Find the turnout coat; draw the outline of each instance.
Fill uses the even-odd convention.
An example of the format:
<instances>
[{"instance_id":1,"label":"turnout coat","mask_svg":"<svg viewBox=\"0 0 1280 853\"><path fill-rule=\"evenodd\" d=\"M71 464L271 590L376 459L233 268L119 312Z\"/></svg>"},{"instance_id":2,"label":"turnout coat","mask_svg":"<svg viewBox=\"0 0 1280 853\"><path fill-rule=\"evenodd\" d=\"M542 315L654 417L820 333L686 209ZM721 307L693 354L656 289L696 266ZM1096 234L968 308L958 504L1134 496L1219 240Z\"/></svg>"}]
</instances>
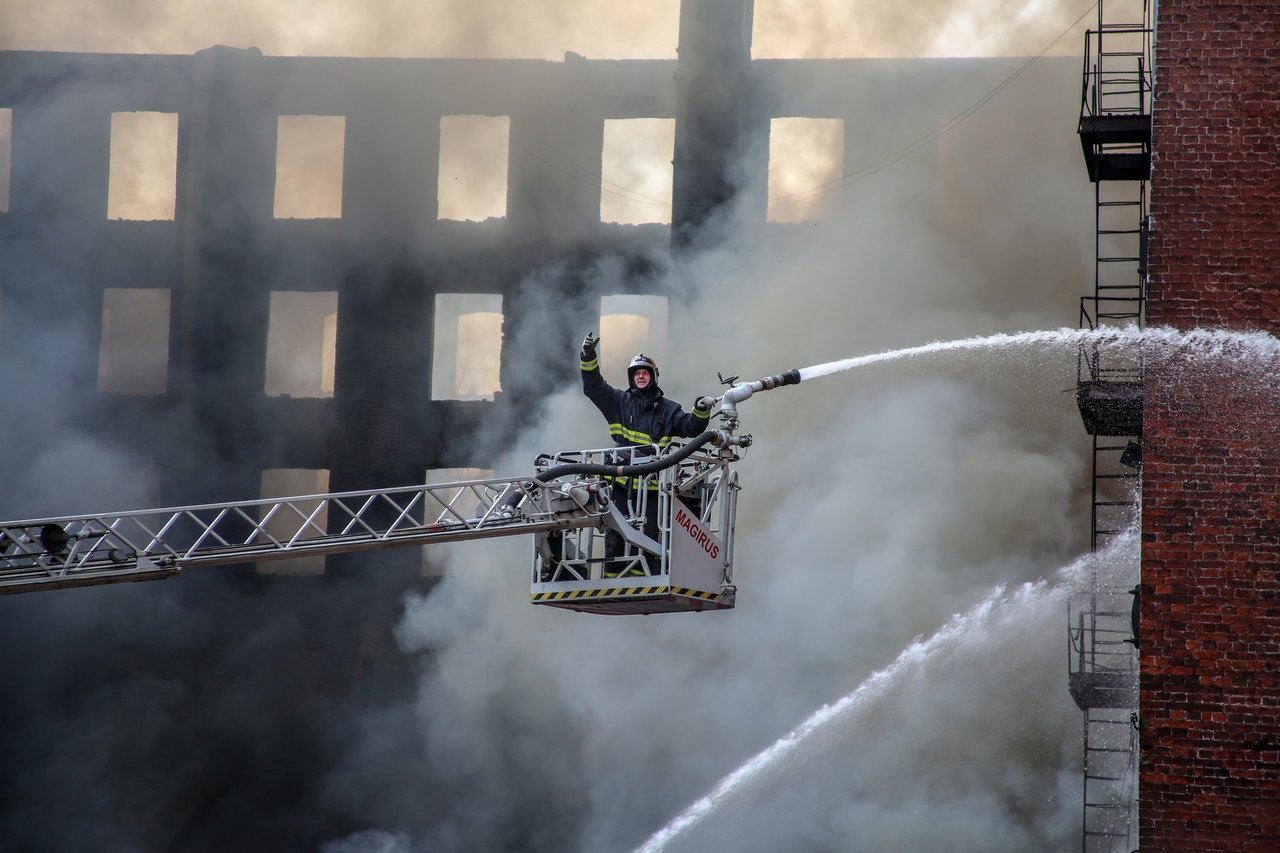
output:
<instances>
[{"instance_id":1,"label":"turnout coat","mask_svg":"<svg viewBox=\"0 0 1280 853\"><path fill-rule=\"evenodd\" d=\"M691 412L685 412L679 404L665 396L655 380L643 390L633 387L618 390L606 382L600 372L598 359L581 362L581 376L584 395L597 407L608 423L610 434L615 444L620 447L637 447L654 445L663 450L674 437L694 437L707 430L711 411L696 408Z\"/></svg>"}]
</instances>

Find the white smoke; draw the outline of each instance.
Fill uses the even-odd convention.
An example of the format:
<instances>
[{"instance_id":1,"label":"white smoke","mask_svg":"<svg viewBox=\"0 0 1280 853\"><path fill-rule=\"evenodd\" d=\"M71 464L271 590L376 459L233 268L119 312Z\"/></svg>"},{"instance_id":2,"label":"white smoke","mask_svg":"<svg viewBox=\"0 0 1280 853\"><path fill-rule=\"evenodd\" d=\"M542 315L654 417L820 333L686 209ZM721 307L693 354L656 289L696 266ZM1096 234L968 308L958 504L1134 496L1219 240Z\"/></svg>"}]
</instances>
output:
<instances>
[{"instance_id":1,"label":"white smoke","mask_svg":"<svg viewBox=\"0 0 1280 853\"><path fill-rule=\"evenodd\" d=\"M417 708L429 747L423 761L442 774L431 790L455 803L445 825L465 819L469 826L446 837L433 825L422 849L466 849L493 841L487 830L522 812L531 824L581 817L581 850L620 850L636 843L725 773L822 704L847 692L910 640L986 594L993 583L1042 576L1075 538L1082 520L1071 515L1073 461L1025 445L991 422L952 384L926 381L814 432L780 426L797 443L754 450L759 463L746 476L738 534L739 607L730 613L613 619L539 610L524 603L528 544L509 542L457 547L446 579L433 594L412 604L399 631L404 647L428 662ZM1063 844L1074 830L1061 811L1077 814L1076 723L1065 687L1063 609L1055 605L1022 615L1017 636L993 636L981 655L936 689L917 683L911 727L943 741L979 740L986 765L958 746L956 754L879 754L873 777L889 777L903 797L928 807L989 763L1031 786L1013 791L1002 782L982 796L989 815L977 835L964 796L948 803L972 842L953 849L986 849L1014 823L1020 834ZM796 838L829 799L830 775L854 773L841 754L809 776L788 777L785 792L811 809L764 809L779 838ZM842 808L824 814L832 836L812 849L879 849L858 838L894 839L904 815L881 803L867 803L856 835L841 834ZM779 398L753 401L759 414L770 403L804 423L808 406ZM1010 738L1013 714L1033 732L1020 737L1048 739L1032 750ZM925 774L940 778L941 792L911 791L911 781ZM929 825L944 838L959 831L939 814ZM1002 707L991 704L992 676L1008 691ZM733 849L752 849L712 834L712 846ZM849 751L884 743L874 730Z\"/></svg>"},{"instance_id":2,"label":"white smoke","mask_svg":"<svg viewBox=\"0 0 1280 853\"><path fill-rule=\"evenodd\" d=\"M1059 849L1079 843L1079 719L1067 691L1065 614L1060 589L1041 582L1088 547L1086 439L1074 407L1075 347L1061 344L1008 351L996 348L846 372L757 396L743 405L744 428L757 439L743 463L735 571L739 604L730 612L613 619L528 606L529 543L503 540L451 547L446 578L429 595L411 601L398 632L403 648L423 665L415 718L424 749L412 759L423 800L417 819L391 809L372 825L406 830L413 850L509 849L608 851L634 849L762 749L893 662L916 638L942 632L929 661L897 672L870 708L821 744L799 753L746 797L725 799L677 849ZM998 146L1005 123L1068 108L1071 75L1058 67L961 141L974 180L988 191L962 228L939 227L931 198L909 170L860 184L839 220L765 236L728 235L719 249L677 265L678 288L698 295L690 305L672 304L669 363L662 366L664 389L686 404L712 388L716 368L751 378L820 362L941 339L1061 326L1088 278L1089 200L1071 136L1025 135ZM495 468L526 471L537 451L606 444L603 422L572 385L550 399L545 416ZM1030 153L1039 153L1038 181L1030 186L1005 169ZM377 752L353 753L346 778L369 779Z\"/></svg>"},{"instance_id":3,"label":"white smoke","mask_svg":"<svg viewBox=\"0 0 1280 853\"><path fill-rule=\"evenodd\" d=\"M526 598L530 546L526 540L498 540L440 549L449 572L431 594L409 601L396 633L419 671L416 703L365 714L360 737L328 782L329 805L364 830L332 841L326 851L627 850L641 844L753 756L899 659L923 635L950 638L917 667L903 666L862 713L792 758L743 799L727 798L687 838L700 849L1060 849L1078 844L1079 731L1066 688L1065 617L1056 588L1035 585L1087 547L1086 439L1066 389L1074 382L1074 350L1053 348L1033 353L983 353L854 371L770 393L743 405L745 426L758 440L744 462L737 544L738 607L718 614L606 618L531 607ZM697 295L689 305L673 301L664 389L686 405L713 387L716 368L750 377L926 341L1064 325L1091 280L1092 201L1074 135L1078 62L1036 67L948 138L952 183L946 195L932 187L932 148L846 188L843 214L825 223L726 235L719 249L673 266L672 291ZM606 444L600 417L572 384L552 394L537 425L505 440L513 449L491 466L502 473L525 471L538 451ZM910 142L991 90L963 90L942 115L884 96L885 113L867 117L883 140ZM124 49L195 51L222 39L165 16L170 43L158 47L140 12ZM279 48L248 36L267 52L366 53L359 47L319 50L297 15L286 27L273 19L263 33L295 31L301 40ZM66 19L29 15L37 31L23 47L43 47ZM881 155L849 126L850 163ZM104 49L91 25L59 49ZM622 265L600 264L599 273L627 291ZM508 333L532 342L540 329ZM538 362L503 369L539 371ZM536 272L526 294L537 301Z\"/></svg>"},{"instance_id":4,"label":"white smoke","mask_svg":"<svg viewBox=\"0 0 1280 853\"><path fill-rule=\"evenodd\" d=\"M737 850L816 849L1044 849L1073 824L1076 810L1068 795L1077 783L1069 770L1071 755L1050 753L1071 748L1056 733L1071 722L1050 661L1061 652L1052 638L1069 594L1085 588L1091 569L1112 582L1136 574L1137 536L1128 534L1099 555L1080 560L1054 580L1024 584L1009 593L1002 586L968 612L954 617L928 640L917 639L891 663L840 700L820 708L801 725L744 764L644 843L642 853L713 846ZM1020 801L1031 820L1019 824L1007 806ZM987 693L986 707L975 707L969 697L978 689ZM940 706L953 718L944 726L936 725ZM789 816L780 828L776 814Z\"/></svg>"}]
</instances>

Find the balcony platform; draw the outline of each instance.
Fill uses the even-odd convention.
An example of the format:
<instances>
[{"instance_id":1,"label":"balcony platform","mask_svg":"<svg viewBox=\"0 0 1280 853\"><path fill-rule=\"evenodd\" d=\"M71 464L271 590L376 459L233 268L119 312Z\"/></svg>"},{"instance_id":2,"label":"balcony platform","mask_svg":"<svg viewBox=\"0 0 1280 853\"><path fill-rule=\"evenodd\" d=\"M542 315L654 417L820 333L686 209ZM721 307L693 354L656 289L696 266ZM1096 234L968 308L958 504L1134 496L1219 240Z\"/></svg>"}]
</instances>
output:
<instances>
[{"instance_id":1,"label":"balcony platform","mask_svg":"<svg viewBox=\"0 0 1280 853\"><path fill-rule=\"evenodd\" d=\"M1143 409L1143 383L1139 380L1112 381L1108 380L1081 380L1077 387L1077 403L1086 429L1091 436L1138 436L1142 435Z\"/></svg>"}]
</instances>

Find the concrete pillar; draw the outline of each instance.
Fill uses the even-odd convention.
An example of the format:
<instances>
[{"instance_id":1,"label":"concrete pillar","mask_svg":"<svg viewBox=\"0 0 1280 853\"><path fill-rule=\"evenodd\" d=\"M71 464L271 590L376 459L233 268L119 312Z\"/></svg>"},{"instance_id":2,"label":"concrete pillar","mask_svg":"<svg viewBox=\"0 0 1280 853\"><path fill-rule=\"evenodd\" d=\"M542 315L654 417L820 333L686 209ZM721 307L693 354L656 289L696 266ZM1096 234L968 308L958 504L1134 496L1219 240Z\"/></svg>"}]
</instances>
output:
<instances>
[{"instance_id":1,"label":"concrete pillar","mask_svg":"<svg viewBox=\"0 0 1280 853\"><path fill-rule=\"evenodd\" d=\"M677 75L677 100L672 223L672 246L677 250L693 248L714 237L715 216L724 212L743 182L739 169L744 141L744 128L747 111L753 0L685 0L681 6Z\"/></svg>"}]
</instances>

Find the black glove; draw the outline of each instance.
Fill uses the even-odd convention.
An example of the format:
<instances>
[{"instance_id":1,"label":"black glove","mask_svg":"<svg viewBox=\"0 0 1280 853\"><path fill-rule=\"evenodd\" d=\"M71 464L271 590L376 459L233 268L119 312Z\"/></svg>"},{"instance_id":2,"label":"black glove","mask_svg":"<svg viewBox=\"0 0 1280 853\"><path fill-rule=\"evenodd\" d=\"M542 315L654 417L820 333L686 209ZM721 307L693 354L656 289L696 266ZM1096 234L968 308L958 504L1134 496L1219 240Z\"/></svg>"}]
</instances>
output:
<instances>
[{"instance_id":1,"label":"black glove","mask_svg":"<svg viewBox=\"0 0 1280 853\"><path fill-rule=\"evenodd\" d=\"M702 411L710 411L714 406L716 401L714 397L706 396L700 396L695 402L695 410Z\"/></svg>"},{"instance_id":2,"label":"black glove","mask_svg":"<svg viewBox=\"0 0 1280 853\"><path fill-rule=\"evenodd\" d=\"M591 361L595 359L597 355L597 347L599 343L599 339L595 336L594 332L588 332L582 343L581 354L582 361Z\"/></svg>"}]
</instances>

